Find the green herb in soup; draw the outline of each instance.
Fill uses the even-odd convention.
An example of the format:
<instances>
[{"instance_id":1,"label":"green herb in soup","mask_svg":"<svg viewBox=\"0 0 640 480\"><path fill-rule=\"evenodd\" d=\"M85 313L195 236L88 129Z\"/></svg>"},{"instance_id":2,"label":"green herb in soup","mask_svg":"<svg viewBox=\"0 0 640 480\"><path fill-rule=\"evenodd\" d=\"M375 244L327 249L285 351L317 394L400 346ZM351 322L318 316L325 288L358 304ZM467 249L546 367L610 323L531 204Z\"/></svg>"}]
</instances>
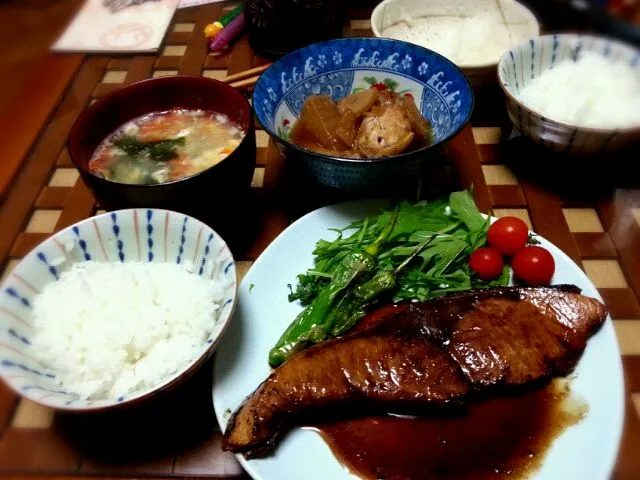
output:
<instances>
[{"instance_id":1,"label":"green herb in soup","mask_svg":"<svg viewBox=\"0 0 640 480\"><path fill-rule=\"evenodd\" d=\"M198 173L222 161L240 144L245 134L241 127L233 122L225 115L210 111L198 110L174 109L169 111L154 113L137 118L123 125L105 139L95 151L89 163L89 168L94 174L115 182L131 184L156 184L181 179Z\"/></svg>"}]
</instances>

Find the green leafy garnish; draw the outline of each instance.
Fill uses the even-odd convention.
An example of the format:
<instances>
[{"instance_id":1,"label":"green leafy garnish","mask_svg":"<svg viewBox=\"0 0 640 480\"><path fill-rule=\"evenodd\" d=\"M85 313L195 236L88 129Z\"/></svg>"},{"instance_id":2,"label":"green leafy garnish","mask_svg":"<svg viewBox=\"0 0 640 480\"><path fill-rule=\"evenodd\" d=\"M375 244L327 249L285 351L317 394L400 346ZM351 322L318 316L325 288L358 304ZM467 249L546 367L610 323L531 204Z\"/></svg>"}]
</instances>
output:
<instances>
[{"instance_id":1,"label":"green leafy garnish","mask_svg":"<svg viewBox=\"0 0 640 480\"><path fill-rule=\"evenodd\" d=\"M537 239L535 234L531 233L530 233L527 241L527 245L538 245L542 243Z\"/></svg>"},{"instance_id":2,"label":"green leafy garnish","mask_svg":"<svg viewBox=\"0 0 640 480\"><path fill-rule=\"evenodd\" d=\"M449 198L413 204L402 202L390 209L358 221L342 229L331 229L337 233L335 240L319 240L314 250L314 267L298 276L295 291L290 284L289 301L299 300L306 307L292 321L269 352L269 363L274 368L286 361L301 350L347 332L376 304L382 301L424 300L450 292L508 284L510 269L506 266L498 278L490 282L482 281L471 272L468 263L471 253L486 243L490 220L480 213L469 191L452 192Z\"/></svg>"},{"instance_id":3,"label":"green leafy garnish","mask_svg":"<svg viewBox=\"0 0 640 480\"><path fill-rule=\"evenodd\" d=\"M477 207L472 197L468 191L462 191L458 192L453 192L450 196L450 207L460 220L464 222L470 231L477 231L481 230L486 220L479 212Z\"/></svg>"},{"instance_id":4,"label":"green leafy garnish","mask_svg":"<svg viewBox=\"0 0 640 480\"><path fill-rule=\"evenodd\" d=\"M508 285L510 277L511 268L507 265L504 265L502 273L495 279L490 281L485 281L478 278L474 278L473 282L474 284L474 288L488 288Z\"/></svg>"},{"instance_id":5,"label":"green leafy garnish","mask_svg":"<svg viewBox=\"0 0 640 480\"><path fill-rule=\"evenodd\" d=\"M468 266L469 255L476 249L486 244L490 218L481 215L469 190L452 193L449 197L432 201L424 201L413 204L405 201L398 205L398 218L389 237L377 254L377 271L392 271L411 255L417 246L435 234L436 238L424 248L398 276L390 297L395 301L415 299L421 301L449 292L509 284L509 270L507 266L501 276L491 282L484 282L473 275ZM349 254L371 243L388 223L393 212L389 209L378 214L355 222L343 229L335 230L338 234L334 240L319 240L314 250L314 268L298 276L296 288L290 287L289 301L300 300L303 305L309 304L328 283L336 267Z\"/></svg>"},{"instance_id":6,"label":"green leafy garnish","mask_svg":"<svg viewBox=\"0 0 640 480\"><path fill-rule=\"evenodd\" d=\"M126 152L128 156L135 157L142 155L147 155L152 159L158 161L167 161L177 156L176 147L185 145L186 137L157 141L143 142L133 137L125 135L114 141L114 145Z\"/></svg>"},{"instance_id":7,"label":"green leafy garnish","mask_svg":"<svg viewBox=\"0 0 640 480\"><path fill-rule=\"evenodd\" d=\"M399 83L393 80L394 79L386 78L383 82L385 86L387 86L388 89L392 91L395 91Z\"/></svg>"}]
</instances>

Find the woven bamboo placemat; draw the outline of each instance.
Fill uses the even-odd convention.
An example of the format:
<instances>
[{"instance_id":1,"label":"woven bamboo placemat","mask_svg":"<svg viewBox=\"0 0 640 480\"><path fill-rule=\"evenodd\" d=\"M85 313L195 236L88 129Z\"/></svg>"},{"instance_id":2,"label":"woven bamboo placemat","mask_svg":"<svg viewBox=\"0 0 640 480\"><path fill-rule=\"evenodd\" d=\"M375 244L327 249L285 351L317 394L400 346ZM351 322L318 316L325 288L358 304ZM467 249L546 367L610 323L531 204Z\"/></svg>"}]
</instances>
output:
<instances>
[{"instance_id":1,"label":"woven bamboo placemat","mask_svg":"<svg viewBox=\"0 0 640 480\"><path fill-rule=\"evenodd\" d=\"M517 138L512 139L499 90L477 92L476 112L470 124L445 149L442 163L435 164L425 187L434 190L472 186L480 209L498 216L516 215L558 246L582 266L602 294L613 316L622 351L627 385L627 412L625 433L615 478L640 478L640 306L640 187L626 172L634 167L622 159L589 166L561 165ZM90 416L62 416L17 396L0 383L0 473L44 477L111 475L132 477L185 476L245 477L234 457L220 451L220 435L211 406L211 362L188 383L137 410ZM95 99L132 82L156 76L183 74L201 75L219 79L267 62L253 53L245 36L223 55L209 55L202 32L205 25L235 5L224 3L177 11L160 54L122 57L92 56L84 59L19 167L0 204L0 265L5 278L21 258L51 233L101 211L71 163L64 143L77 114ZM241 278L265 247L294 219L313 208L340 198L301 198L300 189L289 183L282 160L265 131L257 130L258 157L249 198L239 200L251 224L232 248ZM369 36L369 9L351 10L345 36Z\"/></svg>"}]
</instances>

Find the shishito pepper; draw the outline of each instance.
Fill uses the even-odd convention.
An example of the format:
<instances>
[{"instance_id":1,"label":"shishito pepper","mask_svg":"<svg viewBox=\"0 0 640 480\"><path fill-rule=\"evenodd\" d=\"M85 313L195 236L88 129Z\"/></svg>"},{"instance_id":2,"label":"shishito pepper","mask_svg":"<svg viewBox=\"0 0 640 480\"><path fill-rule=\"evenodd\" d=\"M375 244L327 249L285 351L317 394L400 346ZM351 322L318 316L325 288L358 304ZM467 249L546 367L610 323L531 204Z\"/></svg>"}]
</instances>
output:
<instances>
[{"instance_id":1,"label":"shishito pepper","mask_svg":"<svg viewBox=\"0 0 640 480\"><path fill-rule=\"evenodd\" d=\"M354 326L367 312L372 302L380 295L385 292L392 290L396 285L396 279L399 273L429 244L437 237L436 233L415 248L411 255L404 260L395 270L380 270L375 273L373 277L357 285L347 292L334 307L330 313L328 322L331 326L331 336L338 336L344 334Z\"/></svg>"},{"instance_id":2,"label":"shishito pepper","mask_svg":"<svg viewBox=\"0 0 640 480\"><path fill-rule=\"evenodd\" d=\"M398 213L397 208L393 213L389 223L372 243L360 251L355 251L347 255L336 268L328 285L322 289L309 305L299 314L289 326L269 353L269 362L272 367L277 367L296 353L310 345L319 343L326 339L330 332L332 326L328 321L328 315L339 294L351 285L354 280L364 275L372 273L376 266L376 257L383 243L387 240L395 225Z\"/></svg>"}]
</instances>

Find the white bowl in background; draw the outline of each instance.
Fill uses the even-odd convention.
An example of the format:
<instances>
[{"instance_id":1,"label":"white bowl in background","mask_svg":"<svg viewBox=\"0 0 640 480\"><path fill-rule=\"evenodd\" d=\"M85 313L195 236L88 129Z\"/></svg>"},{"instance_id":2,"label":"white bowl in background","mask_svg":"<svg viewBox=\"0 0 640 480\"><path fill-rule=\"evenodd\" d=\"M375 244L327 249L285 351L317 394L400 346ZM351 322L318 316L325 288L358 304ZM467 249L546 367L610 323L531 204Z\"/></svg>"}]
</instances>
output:
<instances>
[{"instance_id":1,"label":"white bowl in background","mask_svg":"<svg viewBox=\"0 0 640 480\"><path fill-rule=\"evenodd\" d=\"M166 210L141 208L110 212L84 220L54 234L31 251L16 267L0 287L0 370L0 376L15 392L39 404L59 410L82 412L102 410L142 400L184 380L212 355L217 343L230 320L236 302L237 284L234 258L224 240L206 224L186 215ZM194 268L194 273L222 281L224 285L224 296L214 328L208 338L203 340L201 348L191 362L177 367L176 371L151 388L100 400L83 400L77 394L56 381L56 371L31 354L31 342L34 332L32 307L34 298L47 284L57 281L61 273L69 268L71 264L87 260L115 263L124 262L190 263Z\"/></svg>"},{"instance_id":2,"label":"white bowl in background","mask_svg":"<svg viewBox=\"0 0 640 480\"><path fill-rule=\"evenodd\" d=\"M540 27L533 13L523 5L513 0L384 0L374 10L371 17L371 26L375 36L393 38L417 44L435 51L448 58L463 70L475 88L495 84L497 80L496 68L501 56L508 48L525 40L539 35ZM408 34L405 28L410 23L424 33L419 38ZM502 29L496 29L495 24L510 25ZM463 46L460 42L467 42Z\"/></svg>"},{"instance_id":3,"label":"white bowl in background","mask_svg":"<svg viewBox=\"0 0 640 480\"><path fill-rule=\"evenodd\" d=\"M594 128L578 126L550 119L531 108L520 99L519 94L534 79L564 60L570 59L575 60L581 51L596 52L622 62L626 62L637 70L640 76L640 50L626 44L607 38L587 35L565 34L555 34L531 39L506 51L498 65L498 75L500 84L505 94L509 116L516 128L527 137L552 150L577 155L589 155L614 150L640 140L640 126L625 128Z\"/></svg>"}]
</instances>

